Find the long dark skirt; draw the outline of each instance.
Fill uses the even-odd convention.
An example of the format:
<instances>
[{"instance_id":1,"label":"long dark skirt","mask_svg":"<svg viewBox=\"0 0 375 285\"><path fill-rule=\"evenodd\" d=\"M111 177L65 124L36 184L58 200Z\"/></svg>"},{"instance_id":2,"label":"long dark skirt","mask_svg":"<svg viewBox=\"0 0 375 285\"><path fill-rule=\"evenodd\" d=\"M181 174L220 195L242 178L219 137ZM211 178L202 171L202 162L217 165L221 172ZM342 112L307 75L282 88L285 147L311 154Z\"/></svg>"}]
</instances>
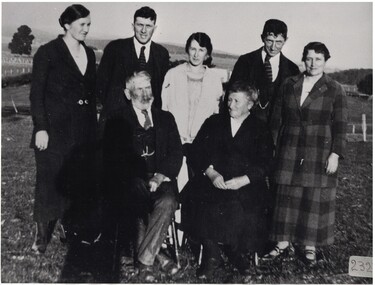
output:
<instances>
[{"instance_id":1,"label":"long dark skirt","mask_svg":"<svg viewBox=\"0 0 375 285\"><path fill-rule=\"evenodd\" d=\"M317 246L332 244L334 240L335 201L336 197L336 188L315 188L301 187L282 185L278 185L277 189L276 202L273 218L273 222L270 239L276 241L288 241L297 243L302 245Z\"/></svg>"},{"instance_id":2,"label":"long dark skirt","mask_svg":"<svg viewBox=\"0 0 375 285\"><path fill-rule=\"evenodd\" d=\"M34 214L34 221L39 222L48 222L53 220L62 218L66 210L69 206L69 201L66 188L66 176L62 171L65 161L65 157L61 154L48 151L49 150L41 151L35 150L36 168L36 184L35 191Z\"/></svg>"},{"instance_id":3,"label":"long dark skirt","mask_svg":"<svg viewBox=\"0 0 375 285\"><path fill-rule=\"evenodd\" d=\"M62 219L66 226L79 228L82 233L84 228L92 228L96 221L98 214L98 195L95 187L94 164L94 158L93 153L86 148L82 149L78 148L68 154L64 154L48 151L49 150L41 151L35 150L36 168L37 169L36 180L34 210L34 221L39 222L46 222L59 219Z\"/></svg>"},{"instance_id":4,"label":"long dark skirt","mask_svg":"<svg viewBox=\"0 0 375 285\"><path fill-rule=\"evenodd\" d=\"M215 189L207 178L198 179L196 178L195 183L189 184L193 193L189 193L182 204L182 208L186 216L185 220L189 226L187 230L194 236L203 240L208 240L233 246L240 249L259 251L263 250L264 244L267 239L266 214L265 209L264 189L247 187L244 189L236 191Z\"/></svg>"}]
</instances>

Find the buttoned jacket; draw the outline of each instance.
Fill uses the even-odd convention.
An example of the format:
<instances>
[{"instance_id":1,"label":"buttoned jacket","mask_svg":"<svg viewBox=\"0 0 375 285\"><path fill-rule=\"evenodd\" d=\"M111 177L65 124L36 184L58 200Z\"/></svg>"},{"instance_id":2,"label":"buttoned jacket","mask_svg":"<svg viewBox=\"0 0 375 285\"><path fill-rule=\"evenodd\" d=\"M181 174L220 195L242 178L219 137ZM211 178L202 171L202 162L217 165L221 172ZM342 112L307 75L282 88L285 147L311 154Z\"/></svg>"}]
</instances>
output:
<instances>
[{"instance_id":1,"label":"buttoned jacket","mask_svg":"<svg viewBox=\"0 0 375 285\"><path fill-rule=\"evenodd\" d=\"M300 105L304 74L288 78L281 87L276 101L272 119L272 130L274 139L277 143L276 158L277 165L275 175L276 183L286 185L292 185L306 187L335 187L337 183L337 172L333 175L326 175L326 163L330 154L335 153L343 158L345 152L347 124L347 105L345 92L341 85L325 74L316 82L311 91L301 106Z\"/></svg>"},{"instance_id":2,"label":"buttoned jacket","mask_svg":"<svg viewBox=\"0 0 375 285\"><path fill-rule=\"evenodd\" d=\"M93 50L82 43L87 55L88 61L85 74L81 73L61 35L58 38L40 47L34 56L33 62L32 81L30 95L31 109L31 113L34 125L33 133L31 143L31 147L35 147L35 133L41 130L46 130L49 136L48 149L50 151L61 152L65 153L78 145L87 144L94 141L95 137L96 121L96 109L94 89L96 76L95 57Z\"/></svg>"}]
</instances>

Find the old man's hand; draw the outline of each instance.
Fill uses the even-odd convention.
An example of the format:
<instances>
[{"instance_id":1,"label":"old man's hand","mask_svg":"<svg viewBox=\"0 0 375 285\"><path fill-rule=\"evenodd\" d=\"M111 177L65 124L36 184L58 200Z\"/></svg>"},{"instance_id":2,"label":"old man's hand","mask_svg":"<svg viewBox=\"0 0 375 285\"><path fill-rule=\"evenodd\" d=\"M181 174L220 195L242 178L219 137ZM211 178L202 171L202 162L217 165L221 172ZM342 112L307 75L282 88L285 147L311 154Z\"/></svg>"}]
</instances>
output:
<instances>
[{"instance_id":1,"label":"old man's hand","mask_svg":"<svg viewBox=\"0 0 375 285\"><path fill-rule=\"evenodd\" d=\"M149 181L150 192L155 192L160 185L164 180L165 179L165 175L159 173L155 173L155 174Z\"/></svg>"}]
</instances>

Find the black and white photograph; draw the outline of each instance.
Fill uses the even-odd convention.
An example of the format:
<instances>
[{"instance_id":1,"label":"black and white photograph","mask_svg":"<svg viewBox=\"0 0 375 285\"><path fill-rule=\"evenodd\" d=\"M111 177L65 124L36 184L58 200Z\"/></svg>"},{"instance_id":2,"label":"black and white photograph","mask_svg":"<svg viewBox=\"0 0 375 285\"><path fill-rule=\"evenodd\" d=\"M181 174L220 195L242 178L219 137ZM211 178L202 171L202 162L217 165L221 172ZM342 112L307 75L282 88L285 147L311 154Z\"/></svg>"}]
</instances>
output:
<instances>
[{"instance_id":1,"label":"black and white photograph","mask_svg":"<svg viewBox=\"0 0 375 285\"><path fill-rule=\"evenodd\" d=\"M373 284L373 138L373 2L25 2L1 1L1 41L2 67L1 86L1 283L53 283L264 284Z\"/></svg>"}]
</instances>

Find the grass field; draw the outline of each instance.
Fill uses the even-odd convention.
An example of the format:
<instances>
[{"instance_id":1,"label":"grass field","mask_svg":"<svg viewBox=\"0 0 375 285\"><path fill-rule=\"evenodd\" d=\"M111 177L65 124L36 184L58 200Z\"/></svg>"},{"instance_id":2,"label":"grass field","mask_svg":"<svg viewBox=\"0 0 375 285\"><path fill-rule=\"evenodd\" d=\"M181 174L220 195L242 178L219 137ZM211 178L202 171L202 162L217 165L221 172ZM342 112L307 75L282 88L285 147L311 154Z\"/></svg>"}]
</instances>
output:
<instances>
[{"instance_id":1,"label":"grass field","mask_svg":"<svg viewBox=\"0 0 375 285\"><path fill-rule=\"evenodd\" d=\"M35 164L32 150L28 148L32 125L31 119L28 115L28 85L16 88L7 88L2 90L2 141L1 234L1 283L65 283L69 282L80 283L140 283L124 255L114 260L112 256L113 245L99 243L93 246L60 244L58 233L55 233L45 255L38 256L29 249L33 241L34 225L32 221L33 195L35 180ZM373 247L372 242L372 166L372 143L358 142L349 142L346 155L340 166L339 185L337 192L335 242L331 247L319 249L319 262L314 268L308 268L301 263L294 253L281 262L263 263L257 268L252 268L254 275L245 281L228 263L217 272L214 283L251 283L272 284L289 283L293 284L312 283L338 283L343 284L364 283L371 284L373 279L348 276L349 256L372 256ZM196 264L188 251L183 251L183 269L175 278L171 279L160 273L158 283L199 283L195 276ZM358 99L350 99L350 115L353 120L359 120L363 111L372 118L372 102L363 102ZM11 101L11 94L18 107L20 113L15 115Z\"/></svg>"},{"instance_id":2,"label":"grass field","mask_svg":"<svg viewBox=\"0 0 375 285\"><path fill-rule=\"evenodd\" d=\"M2 90L2 104L3 112L8 113L14 112L14 109L12 105L12 98L18 110L22 114L28 112L29 106L29 99L30 85L22 85L24 86L6 88ZM362 114L366 114L367 121L370 125L372 122L372 101L369 101L366 99L355 97L347 97L349 113L348 122L353 123L360 124ZM368 131L372 134L372 126ZM357 131L360 131L360 128L357 128Z\"/></svg>"}]
</instances>

